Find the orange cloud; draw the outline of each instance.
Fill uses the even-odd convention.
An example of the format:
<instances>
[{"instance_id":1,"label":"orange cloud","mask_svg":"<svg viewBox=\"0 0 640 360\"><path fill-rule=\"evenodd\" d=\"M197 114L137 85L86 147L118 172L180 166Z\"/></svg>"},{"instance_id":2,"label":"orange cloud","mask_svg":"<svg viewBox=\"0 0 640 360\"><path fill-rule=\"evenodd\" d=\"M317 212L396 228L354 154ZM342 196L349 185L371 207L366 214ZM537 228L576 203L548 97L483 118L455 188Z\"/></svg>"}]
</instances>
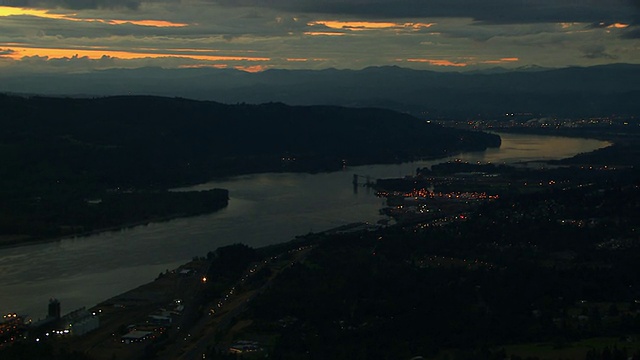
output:
<instances>
[{"instance_id":1,"label":"orange cloud","mask_svg":"<svg viewBox=\"0 0 640 360\"><path fill-rule=\"evenodd\" d=\"M476 57L472 56L468 57L458 57L456 61L440 59L412 58L404 60L402 59L396 59L396 61L400 62L404 61L409 62L426 63L435 66L458 67L464 67L472 65L481 64L501 64L520 61L520 59L516 57L508 57L502 58L495 60L490 60L478 61Z\"/></svg>"},{"instance_id":2,"label":"orange cloud","mask_svg":"<svg viewBox=\"0 0 640 360\"><path fill-rule=\"evenodd\" d=\"M255 65L251 66L236 66L234 67L235 69L243 71L252 73L261 72L268 69L268 67L263 65Z\"/></svg>"},{"instance_id":3,"label":"orange cloud","mask_svg":"<svg viewBox=\"0 0 640 360\"><path fill-rule=\"evenodd\" d=\"M316 26L321 25L333 29L337 29L357 31L367 30L388 29L405 29L418 30L424 28L428 28L436 24L434 23L405 23L383 22L352 21L323 20L313 21L306 24L309 26Z\"/></svg>"},{"instance_id":4,"label":"orange cloud","mask_svg":"<svg viewBox=\"0 0 640 360\"><path fill-rule=\"evenodd\" d=\"M606 27L609 28L614 28L619 29L626 28L630 26L629 24L619 23L615 23L608 26Z\"/></svg>"},{"instance_id":5,"label":"orange cloud","mask_svg":"<svg viewBox=\"0 0 640 360\"><path fill-rule=\"evenodd\" d=\"M176 23L167 21L159 20L95 20L101 22L114 25L131 24L140 26L155 27L185 27L189 24L181 23Z\"/></svg>"},{"instance_id":6,"label":"orange cloud","mask_svg":"<svg viewBox=\"0 0 640 360\"><path fill-rule=\"evenodd\" d=\"M427 63L434 66L460 67L465 67L469 65L466 63L453 62L449 60L434 59L412 58L410 59L406 59L407 62L412 62Z\"/></svg>"},{"instance_id":7,"label":"orange cloud","mask_svg":"<svg viewBox=\"0 0 640 360\"><path fill-rule=\"evenodd\" d=\"M304 35L315 36L342 36L346 35L344 33L332 32L305 32Z\"/></svg>"},{"instance_id":8,"label":"orange cloud","mask_svg":"<svg viewBox=\"0 0 640 360\"><path fill-rule=\"evenodd\" d=\"M209 61L253 61L258 62L269 61L272 59L265 57L235 56L213 55L206 55L182 53L177 54L173 53L143 52L145 51L124 51L104 49L70 49L50 48L13 46L6 44L2 44L2 46L7 46L12 52L7 56L13 59L18 60L24 57L38 56L52 58L65 58L80 57L92 59L99 59L105 56L127 60L147 58L180 58Z\"/></svg>"},{"instance_id":9,"label":"orange cloud","mask_svg":"<svg viewBox=\"0 0 640 360\"><path fill-rule=\"evenodd\" d=\"M0 6L0 17L15 16L32 16L44 18L59 19L68 19L67 15L56 14L52 14L47 11L48 10L30 9L14 7ZM70 15L74 16L75 14Z\"/></svg>"},{"instance_id":10,"label":"orange cloud","mask_svg":"<svg viewBox=\"0 0 640 360\"><path fill-rule=\"evenodd\" d=\"M396 26L396 23L384 22L357 22L335 21L315 21L307 23L310 26L323 25L329 28L336 29L362 30L391 28Z\"/></svg>"},{"instance_id":11,"label":"orange cloud","mask_svg":"<svg viewBox=\"0 0 640 360\"><path fill-rule=\"evenodd\" d=\"M516 57L512 57L508 58L503 58L496 60L491 60L481 61L481 63L486 64L500 64L512 62L518 62L520 59Z\"/></svg>"},{"instance_id":12,"label":"orange cloud","mask_svg":"<svg viewBox=\"0 0 640 360\"><path fill-rule=\"evenodd\" d=\"M177 23L160 20L126 20L79 18L76 13L68 14L59 14L51 13L47 10L31 9L19 8L0 6L0 17L13 16L32 16L42 18L80 22L97 22L112 25L132 24L137 26L160 27L185 27L189 24L181 23Z\"/></svg>"},{"instance_id":13,"label":"orange cloud","mask_svg":"<svg viewBox=\"0 0 640 360\"><path fill-rule=\"evenodd\" d=\"M437 24L435 23L405 23L404 26L406 27L410 27L416 30L418 30L424 28L429 28Z\"/></svg>"}]
</instances>

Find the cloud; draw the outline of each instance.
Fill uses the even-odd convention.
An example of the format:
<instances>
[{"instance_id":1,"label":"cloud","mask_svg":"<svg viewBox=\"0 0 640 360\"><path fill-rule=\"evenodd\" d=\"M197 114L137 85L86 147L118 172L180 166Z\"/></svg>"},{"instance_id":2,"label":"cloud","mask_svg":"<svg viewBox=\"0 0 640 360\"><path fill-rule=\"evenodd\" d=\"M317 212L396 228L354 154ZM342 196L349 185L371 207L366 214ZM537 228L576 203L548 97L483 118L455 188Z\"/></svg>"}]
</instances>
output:
<instances>
[{"instance_id":1,"label":"cloud","mask_svg":"<svg viewBox=\"0 0 640 360\"><path fill-rule=\"evenodd\" d=\"M629 24L614 22L596 22L598 23L593 23L588 26L587 27L587 28L594 29L622 29L626 28L630 26Z\"/></svg>"},{"instance_id":2,"label":"cloud","mask_svg":"<svg viewBox=\"0 0 640 360\"><path fill-rule=\"evenodd\" d=\"M204 62L193 59L181 57L145 57L126 59L104 55L98 58L93 58L89 56L76 55L65 57L54 57L34 55L35 56L27 56L17 60L0 56L0 67L10 68L12 70L0 72L0 78L14 76L18 74L49 73L83 73L95 70L103 70L117 68L126 69L132 69L148 67L181 68L201 68L205 67L218 68L234 68L245 71L262 71L268 67L249 61L237 61L231 60L227 62L222 61Z\"/></svg>"},{"instance_id":3,"label":"cloud","mask_svg":"<svg viewBox=\"0 0 640 360\"><path fill-rule=\"evenodd\" d=\"M316 26L320 26L326 29L334 29L354 31L379 30L384 29L418 31L425 28L429 28L435 25L435 23L421 23L407 22L403 23L372 21L349 21L327 20L310 21L307 25L312 27Z\"/></svg>"},{"instance_id":4,"label":"cloud","mask_svg":"<svg viewBox=\"0 0 640 360\"><path fill-rule=\"evenodd\" d=\"M178 27L185 27L190 25L186 23L181 23L164 20L148 19L107 19L92 17L79 17L78 14L66 14L49 10L37 9L19 8L0 6L0 17L4 17L9 18L9 20L17 18L23 21L35 18L40 18L37 20L47 19L47 21L52 20L60 20L70 22L82 22L94 24L121 25L133 25L147 27L163 28Z\"/></svg>"},{"instance_id":5,"label":"cloud","mask_svg":"<svg viewBox=\"0 0 640 360\"><path fill-rule=\"evenodd\" d=\"M418 18L465 17L489 23L591 22L627 22L639 19L640 0L487 0L483 1L473 0L290 0L202 0L196 3L207 2L212 5L222 5L228 7L238 7L259 8L298 13L333 14L350 16L362 19L387 18ZM165 3L183 7L192 5L182 0L10 0L0 0L0 6L35 8L96 9L139 9L142 4L152 4Z\"/></svg>"},{"instance_id":6,"label":"cloud","mask_svg":"<svg viewBox=\"0 0 640 360\"><path fill-rule=\"evenodd\" d=\"M310 0L274 0L266 2L262 0L217 0L216 3L232 7L239 6L262 7L295 12L300 12L349 15L364 18L467 17L490 23L527 23L550 22L571 22L628 21L637 15L638 0L488 0L484 1L472 0L328 0L324 1Z\"/></svg>"},{"instance_id":7,"label":"cloud","mask_svg":"<svg viewBox=\"0 0 640 360\"><path fill-rule=\"evenodd\" d=\"M624 39L636 39L640 38L640 15L636 17L636 18L633 22L629 24L629 26L625 28L621 36ZM640 0L636 1L640 4ZM637 12L640 13L640 11Z\"/></svg>"},{"instance_id":8,"label":"cloud","mask_svg":"<svg viewBox=\"0 0 640 360\"><path fill-rule=\"evenodd\" d=\"M508 58L502 58L494 60L488 60L480 61L480 63L485 64L505 64L512 63L520 61L520 59L516 57L512 57Z\"/></svg>"},{"instance_id":9,"label":"cloud","mask_svg":"<svg viewBox=\"0 0 640 360\"><path fill-rule=\"evenodd\" d=\"M604 45L588 45L581 48L582 53L583 51L583 57L590 59L609 59L613 60L618 58L617 57L606 52L606 49Z\"/></svg>"},{"instance_id":10,"label":"cloud","mask_svg":"<svg viewBox=\"0 0 640 360\"><path fill-rule=\"evenodd\" d=\"M32 56L24 57L18 61L18 60L7 58L10 62L6 62L2 65L11 67L11 71L5 72L4 76L11 76L23 73L52 72L62 72L66 73L85 72L94 69L103 69L110 68L117 64L117 60L107 56L97 59L91 59L87 57L75 56L60 58L50 58L46 56L37 56ZM121 61L119 65L123 64Z\"/></svg>"},{"instance_id":11,"label":"cloud","mask_svg":"<svg viewBox=\"0 0 640 360\"><path fill-rule=\"evenodd\" d=\"M618 30L620 38L625 39L636 39L640 38L640 20L636 20L630 23L610 22L599 22L590 24L586 27L589 29L604 29L609 31L614 30Z\"/></svg>"},{"instance_id":12,"label":"cloud","mask_svg":"<svg viewBox=\"0 0 640 360\"><path fill-rule=\"evenodd\" d=\"M121 7L125 0L102 0L88 4L112 8L86 9L0 8L0 49L14 49L16 53L0 54L2 61L16 66L24 60L23 67L68 69L147 66L178 67L239 67L248 72L268 68L291 68L320 69L330 67L356 69L371 66L398 64L412 68L457 71L501 65L508 68L531 65L551 67L616 62L638 63L638 47L631 42L620 38L624 35L632 39L639 23L615 14L621 9L630 10L626 0L511 0L487 0L480 6L470 0L324 0L320 1L300 0L135 0L139 5L136 11ZM602 12L603 16L590 16L588 22L575 21L585 9L598 9L604 4L623 4ZM553 9L573 6L577 14L559 13L552 16ZM0 0L5 3L41 4L35 0ZM500 24L498 13L506 14L508 9L518 10ZM66 3L70 1L43 0L49 5ZM98 59L103 55L111 56L110 62ZM545 22L553 17L564 21ZM515 22L524 18L526 23ZM316 10L306 12L297 9Z\"/></svg>"},{"instance_id":13,"label":"cloud","mask_svg":"<svg viewBox=\"0 0 640 360\"><path fill-rule=\"evenodd\" d=\"M5 6L29 8L62 8L79 10L82 9L104 9L121 8L136 9L140 6L141 0L0 0L0 6Z\"/></svg>"},{"instance_id":14,"label":"cloud","mask_svg":"<svg viewBox=\"0 0 640 360\"><path fill-rule=\"evenodd\" d=\"M462 62L453 61L444 59L436 59L416 58L412 58L410 59L406 59L407 62L414 63L425 63L433 66L454 67L465 67L469 65L468 63ZM398 61L403 61L399 59Z\"/></svg>"},{"instance_id":15,"label":"cloud","mask_svg":"<svg viewBox=\"0 0 640 360\"><path fill-rule=\"evenodd\" d=\"M42 47L22 47L14 46L9 48L11 57L15 59L37 56L46 57L50 60L59 59L71 59L84 58L93 60L115 57L113 58L126 59L157 58L184 58L209 62L225 61L260 62L269 62L271 59L267 57L263 57L247 55L225 54L219 54L214 51L201 51L197 49L142 49L129 49L125 51L93 48L64 48Z\"/></svg>"},{"instance_id":16,"label":"cloud","mask_svg":"<svg viewBox=\"0 0 640 360\"><path fill-rule=\"evenodd\" d=\"M397 62L418 63L422 63L437 67L459 68L476 66L481 64L490 65L502 65L520 62L520 59L516 57L508 57L497 59L479 59L475 56L469 56L467 57L462 57L454 59L444 59L422 58L396 59Z\"/></svg>"}]
</instances>

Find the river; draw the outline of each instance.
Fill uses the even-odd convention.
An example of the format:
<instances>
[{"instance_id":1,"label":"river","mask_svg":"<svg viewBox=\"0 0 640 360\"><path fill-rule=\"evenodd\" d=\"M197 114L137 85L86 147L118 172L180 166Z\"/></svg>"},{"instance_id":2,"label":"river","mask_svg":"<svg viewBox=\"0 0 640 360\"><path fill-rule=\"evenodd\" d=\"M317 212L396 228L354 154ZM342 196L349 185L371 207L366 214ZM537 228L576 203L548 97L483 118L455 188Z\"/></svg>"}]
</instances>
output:
<instances>
[{"instance_id":1,"label":"river","mask_svg":"<svg viewBox=\"0 0 640 360\"><path fill-rule=\"evenodd\" d=\"M175 268L196 256L202 256L220 246L241 242L256 247L288 241L296 235L317 232L348 223L364 221L375 222L382 217L377 213L384 203L364 188L360 188L355 193L352 184L353 173L375 178L396 177L414 174L417 167L429 166L449 159L398 164L349 167L339 172L312 174L290 173L272 173L241 176L191 187L186 190L197 190L217 187L230 189L229 207L215 213L196 217L178 219L83 237L66 239L60 241L0 249L0 313L14 312L30 315L34 320L45 316L49 298L54 297L60 299L63 314L84 306L90 307L101 301L152 280L162 271ZM561 159L607 146L607 142L589 139L568 138L533 135L500 134L503 143L500 148L460 154L452 157L474 162L513 163L523 161Z\"/></svg>"}]
</instances>

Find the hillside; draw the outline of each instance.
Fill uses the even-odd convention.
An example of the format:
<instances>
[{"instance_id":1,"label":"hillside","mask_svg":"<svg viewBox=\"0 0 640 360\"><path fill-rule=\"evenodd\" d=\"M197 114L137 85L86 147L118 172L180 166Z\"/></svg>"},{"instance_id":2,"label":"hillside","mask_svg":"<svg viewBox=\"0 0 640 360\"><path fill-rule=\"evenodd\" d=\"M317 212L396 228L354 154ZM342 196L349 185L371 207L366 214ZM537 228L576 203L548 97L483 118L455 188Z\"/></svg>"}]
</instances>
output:
<instances>
[{"instance_id":1,"label":"hillside","mask_svg":"<svg viewBox=\"0 0 640 360\"><path fill-rule=\"evenodd\" d=\"M234 105L160 97L116 97L88 99L0 96L0 106L3 110L0 139L0 192L2 220L0 234L12 239L59 236L180 215L200 213L219 208L219 202L211 200L209 209L204 205L195 209L197 201L181 198L165 190L173 187L207 181L216 177L270 171L315 171L336 170L353 164L397 162L426 157L436 157L459 151L483 149L500 144L499 136L451 129L426 123L410 116L379 109L352 109L326 106L292 107L275 103L260 105ZM218 199L226 204L227 195L223 192ZM160 207L153 202L173 204ZM116 193L121 196L109 201Z\"/></svg>"}]
</instances>

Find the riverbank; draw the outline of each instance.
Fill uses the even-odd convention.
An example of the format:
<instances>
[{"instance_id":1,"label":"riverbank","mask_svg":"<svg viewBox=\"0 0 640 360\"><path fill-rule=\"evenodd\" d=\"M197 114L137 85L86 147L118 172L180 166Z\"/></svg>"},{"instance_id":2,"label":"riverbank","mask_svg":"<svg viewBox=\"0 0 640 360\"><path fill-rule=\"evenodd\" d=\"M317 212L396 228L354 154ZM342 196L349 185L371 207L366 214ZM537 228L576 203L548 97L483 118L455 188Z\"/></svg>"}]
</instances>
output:
<instances>
[{"instance_id":1,"label":"riverbank","mask_svg":"<svg viewBox=\"0 0 640 360\"><path fill-rule=\"evenodd\" d=\"M110 232L117 232L141 226L146 226L153 223L160 223L169 221L190 216L196 216L204 214L193 215L179 214L175 214L136 222L132 222L120 225L104 228L97 229L81 233L49 238L31 239L23 235L21 236L10 236L0 237L0 249L19 247L57 242L68 239L77 239Z\"/></svg>"},{"instance_id":2,"label":"riverbank","mask_svg":"<svg viewBox=\"0 0 640 360\"><path fill-rule=\"evenodd\" d=\"M618 166L636 166L640 165L640 126L625 125L619 126L605 126L581 128L517 128L499 129L507 133L524 134L536 134L548 136L561 136L575 138L590 138L606 141L610 144L597 150L577 154L571 157L551 161L550 163L556 165Z\"/></svg>"},{"instance_id":3,"label":"riverbank","mask_svg":"<svg viewBox=\"0 0 640 360\"><path fill-rule=\"evenodd\" d=\"M115 231L156 222L165 221L186 216L195 216L215 212L227 206L229 199L229 191L224 189L212 189L198 192L138 191L105 192L88 201L82 195L73 193L38 197L34 206L21 206L20 201L16 200L14 211L2 218L2 231L11 234L11 229L15 235L6 235L0 239L0 248L56 241L63 239L85 237L109 231Z\"/></svg>"}]
</instances>

